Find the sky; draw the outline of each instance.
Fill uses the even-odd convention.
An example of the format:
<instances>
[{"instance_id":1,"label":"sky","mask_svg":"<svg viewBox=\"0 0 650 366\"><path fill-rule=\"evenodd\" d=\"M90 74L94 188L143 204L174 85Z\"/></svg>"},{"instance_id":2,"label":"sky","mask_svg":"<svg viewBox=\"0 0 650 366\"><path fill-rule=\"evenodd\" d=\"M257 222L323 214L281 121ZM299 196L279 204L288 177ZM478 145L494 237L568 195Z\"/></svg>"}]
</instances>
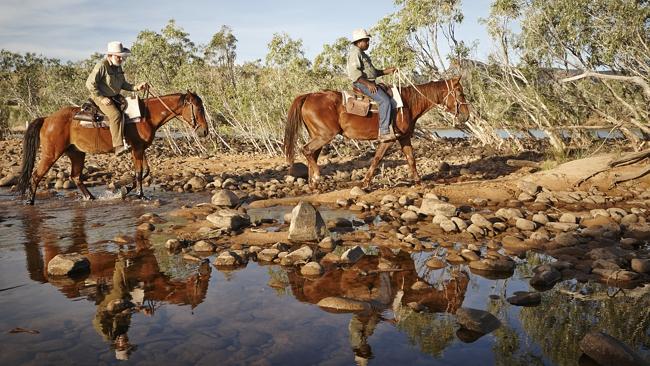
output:
<instances>
[{"instance_id":1,"label":"sky","mask_svg":"<svg viewBox=\"0 0 650 366\"><path fill-rule=\"evenodd\" d=\"M371 28L378 20L398 10L392 0L353 1L347 0L212 0L157 0L103 1L77 0L0 0L0 48L19 53L31 52L51 58L74 61L85 59L95 52L104 53L108 41L120 40L129 48L141 30L159 31L173 18L195 44L206 44L223 25L228 25L237 39L237 62L250 61L264 58L267 52L267 45L274 33L286 33L293 39L302 39L306 56L312 60L321 51L324 44L330 44L340 37L349 37L354 28ZM456 30L457 38L467 43L478 42L480 48L472 55L474 59L485 60L492 44L483 25L477 20L488 16L490 0L462 0L462 10L466 19Z\"/></svg>"}]
</instances>

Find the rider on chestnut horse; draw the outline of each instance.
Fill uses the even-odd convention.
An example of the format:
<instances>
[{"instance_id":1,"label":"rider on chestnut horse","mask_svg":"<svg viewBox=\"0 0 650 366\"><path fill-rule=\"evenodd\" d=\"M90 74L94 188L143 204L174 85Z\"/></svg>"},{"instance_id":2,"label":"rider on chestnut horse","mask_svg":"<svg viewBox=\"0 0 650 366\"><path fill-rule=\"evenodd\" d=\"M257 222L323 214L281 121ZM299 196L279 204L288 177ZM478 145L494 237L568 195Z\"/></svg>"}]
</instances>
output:
<instances>
[{"instance_id":1,"label":"rider on chestnut horse","mask_svg":"<svg viewBox=\"0 0 650 366\"><path fill-rule=\"evenodd\" d=\"M392 107L390 98L384 90L375 83L375 78L390 74L396 71L395 67L390 67L383 70L379 70L374 67L369 56L364 52L369 48L370 34L364 29L355 29L352 34L351 45L348 53L347 68L348 77L352 80L355 87L379 104L379 134L378 138L380 142L394 141L396 137L391 126Z\"/></svg>"},{"instance_id":2,"label":"rider on chestnut horse","mask_svg":"<svg viewBox=\"0 0 650 366\"><path fill-rule=\"evenodd\" d=\"M144 82L134 86L126 81L122 67L122 64L130 53L130 49L123 47L121 42L114 41L107 44L107 57L98 62L87 79L86 86L91 94L91 98L102 112L107 116L115 155L120 155L129 151L130 148L124 140L122 114L118 104L121 90L132 91L141 90L145 90L149 87L148 83Z\"/></svg>"}]
</instances>

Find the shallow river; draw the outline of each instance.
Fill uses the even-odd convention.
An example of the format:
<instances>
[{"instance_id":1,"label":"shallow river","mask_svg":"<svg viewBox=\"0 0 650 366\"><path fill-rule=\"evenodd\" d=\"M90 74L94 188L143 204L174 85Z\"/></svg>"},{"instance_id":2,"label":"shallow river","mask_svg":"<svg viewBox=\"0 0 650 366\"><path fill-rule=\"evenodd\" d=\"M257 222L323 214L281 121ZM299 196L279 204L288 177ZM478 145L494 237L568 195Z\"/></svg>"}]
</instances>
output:
<instances>
[{"instance_id":1,"label":"shallow river","mask_svg":"<svg viewBox=\"0 0 650 366\"><path fill-rule=\"evenodd\" d=\"M208 196L151 192L160 202L121 201L109 195L92 203L69 198L40 199L34 207L20 205L6 190L0 193L0 365L56 365L133 363L163 365L167 364L382 365L568 365L585 364L577 343L588 330L602 330L628 344L645 358L650 360L649 297L630 291L621 292L600 285L565 282L544 293L541 306L527 308L512 306L504 300L516 291L529 290L528 280L532 266L550 259L536 254L521 262L511 279L486 279L461 266L432 271L423 265L432 252L407 255L370 247L365 250L373 255L362 264L373 269L380 261L401 271L372 273L361 268L331 270L317 280L303 278L298 272L275 265L260 265L251 260L245 268L224 271L168 253L163 244L168 237L158 232L147 238L136 238L137 218L149 211L164 216L166 211L209 200ZM479 338L459 331L452 313L461 306L488 310L503 322L500 329ZM92 272L80 279L48 279L47 262L58 253L79 252L89 256ZM314 304L326 296L370 298L379 305L364 313L331 313ZM114 299L126 299L137 305L137 311L114 314L106 309ZM407 306L410 301L426 305L426 311L416 313ZM413 289L420 280L430 284L423 289ZM101 197L100 187L92 191ZM127 243L114 239L125 236Z\"/></svg>"}]
</instances>

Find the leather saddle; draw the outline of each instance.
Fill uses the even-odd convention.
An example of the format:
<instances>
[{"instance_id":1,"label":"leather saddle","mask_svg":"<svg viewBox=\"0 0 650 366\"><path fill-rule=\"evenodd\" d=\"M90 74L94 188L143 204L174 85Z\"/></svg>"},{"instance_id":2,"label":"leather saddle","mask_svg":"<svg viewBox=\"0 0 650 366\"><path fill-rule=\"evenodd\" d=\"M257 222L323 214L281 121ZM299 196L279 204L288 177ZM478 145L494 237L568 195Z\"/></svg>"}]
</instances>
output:
<instances>
[{"instance_id":1,"label":"leather saddle","mask_svg":"<svg viewBox=\"0 0 650 366\"><path fill-rule=\"evenodd\" d=\"M77 120L91 122L98 122L107 121L107 117L100 109L92 99L88 99L86 102L84 102L80 108L80 111L75 114L73 118ZM126 102L123 98L115 97L111 97L111 99L119 108L121 112L124 112L126 108Z\"/></svg>"},{"instance_id":2,"label":"leather saddle","mask_svg":"<svg viewBox=\"0 0 650 366\"><path fill-rule=\"evenodd\" d=\"M344 91L343 94L345 108L347 113L349 113L361 116L367 116L369 112L378 112L378 106L376 102L366 95L354 85L352 87L352 92ZM389 97L393 98L393 92L391 87L383 83L378 83L377 86L386 92Z\"/></svg>"}]
</instances>

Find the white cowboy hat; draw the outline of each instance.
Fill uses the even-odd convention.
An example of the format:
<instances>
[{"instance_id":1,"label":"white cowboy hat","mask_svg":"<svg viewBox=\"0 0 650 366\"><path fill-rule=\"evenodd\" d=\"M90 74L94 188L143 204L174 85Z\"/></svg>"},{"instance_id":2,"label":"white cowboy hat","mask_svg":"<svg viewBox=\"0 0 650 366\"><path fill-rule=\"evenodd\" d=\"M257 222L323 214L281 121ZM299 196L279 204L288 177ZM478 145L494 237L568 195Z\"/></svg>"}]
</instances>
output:
<instances>
[{"instance_id":1,"label":"white cowboy hat","mask_svg":"<svg viewBox=\"0 0 650 366\"><path fill-rule=\"evenodd\" d=\"M371 36L365 29L359 28L361 29L355 29L352 33L351 43L353 43L359 40L365 39L369 39Z\"/></svg>"},{"instance_id":2,"label":"white cowboy hat","mask_svg":"<svg viewBox=\"0 0 650 366\"><path fill-rule=\"evenodd\" d=\"M122 43L118 41L112 41L107 44L107 55L127 56L131 54L130 50L127 48L123 47Z\"/></svg>"}]
</instances>

